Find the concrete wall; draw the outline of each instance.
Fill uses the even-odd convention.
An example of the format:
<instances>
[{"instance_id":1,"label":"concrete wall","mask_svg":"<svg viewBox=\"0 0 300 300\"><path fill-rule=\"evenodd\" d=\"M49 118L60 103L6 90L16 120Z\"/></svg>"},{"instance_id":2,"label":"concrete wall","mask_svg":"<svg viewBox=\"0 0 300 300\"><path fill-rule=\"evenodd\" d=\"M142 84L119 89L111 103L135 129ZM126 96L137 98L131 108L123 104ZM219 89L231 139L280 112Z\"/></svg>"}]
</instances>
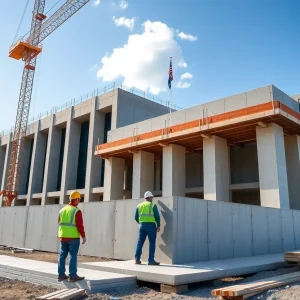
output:
<instances>
[{"instance_id":1,"label":"concrete wall","mask_svg":"<svg viewBox=\"0 0 300 300\"><path fill-rule=\"evenodd\" d=\"M156 200L161 216L161 232L158 236L156 255L156 259L165 263L182 263L266 254L299 249L300 245L300 211L284 209L277 209L215 201L210 201L180 197L162 198ZM81 247L80 254L108 257L119 259L133 259L137 240L138 226L135 222L134 217L135 208L142 200L121 200L112 202L85 203L81 204L87 237L87 243ZM18 207L0 208L0 245L31 248L38 250L57 252L59 245L57 237L57 217L62 205ZM147 260L148 250L147 242L144 247L143 260Z\"/></svg>"}]
</instances>

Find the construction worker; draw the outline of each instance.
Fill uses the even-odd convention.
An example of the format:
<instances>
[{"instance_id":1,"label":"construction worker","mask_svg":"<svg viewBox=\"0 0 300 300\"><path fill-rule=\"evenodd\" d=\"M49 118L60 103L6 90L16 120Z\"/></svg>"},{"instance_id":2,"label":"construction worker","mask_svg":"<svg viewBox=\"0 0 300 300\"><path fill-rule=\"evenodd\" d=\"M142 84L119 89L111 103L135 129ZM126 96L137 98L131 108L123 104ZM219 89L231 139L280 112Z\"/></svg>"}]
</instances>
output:
<instances>
[{"instance_id":1,"label":"construction worker","mask_svg":"<svg viewBox=\"0 0 300 300\"><path fill-rule=\"evenodd\" d=\"M77 275L77 257L79 249L80 243L80 235L82 238L82 244L86 244L86 240L82 215L81 210L77 207L80 202L81 197L79 192L73 191L70 195L69 200L69 204L60 210L58 220L59 225L58 234L60 241L60 254L58 264L58 281L69 279L69 281L73 282L85 279ZM70 254L69 273L69 277L65 273L65 262L69 253Z\"/></svg>"},{"instance_id":2,"label":"construction worker","mask_svg":"<svg viewBox=\"0 0 300 300\"><path fill-rule=\"evenodd\" d=\"M153 194L148 190L144 195L145 201L139 204L136 209L135 218L136 221L139 225L139 233L138 240L136 248L135 260L135 264L142 264L140 259L142 254L142 249L147 236L149 240L149 252L148 265L159 265L160 263L155 261L154 256L155 256L156 238L157 234L160 230L160 218L158 210L156 204L152 203L153 198Z\"/></svg>"}]
</instances>

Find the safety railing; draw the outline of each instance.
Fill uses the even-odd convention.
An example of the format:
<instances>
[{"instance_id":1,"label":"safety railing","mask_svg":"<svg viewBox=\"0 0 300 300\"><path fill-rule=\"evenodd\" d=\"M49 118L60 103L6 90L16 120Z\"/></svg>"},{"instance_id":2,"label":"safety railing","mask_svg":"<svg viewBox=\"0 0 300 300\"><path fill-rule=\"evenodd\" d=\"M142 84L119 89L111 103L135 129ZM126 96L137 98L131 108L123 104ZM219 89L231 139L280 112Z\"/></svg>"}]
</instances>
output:
<instances>
[{"instance_id":1,"label":"safety railing","mask_svg":"<svg viewBox=\"0 0 300 300\"><path fill-rule=\"evenodd\" d=\"M74 98L64 104L59 106L55 106L51 109L37 115L31 118L29 118L28 123L29 124L33 123L46 117L66 109L69 107L74 106L78 104L86 101L94 97L99 96L118 88L127 91L136 95L157 103L163 105L168 106L169 102L164 100L161 98L148 92L139 89L135 87L128 87L122 83L114 83L95 89L91 92L83 95L82 97ZM0 136L4 136L13 132L13 127L6 130L0 131ZM179 110L184 109L172 103L171 108L174 110Z\"/></svg>"}]
</instances>

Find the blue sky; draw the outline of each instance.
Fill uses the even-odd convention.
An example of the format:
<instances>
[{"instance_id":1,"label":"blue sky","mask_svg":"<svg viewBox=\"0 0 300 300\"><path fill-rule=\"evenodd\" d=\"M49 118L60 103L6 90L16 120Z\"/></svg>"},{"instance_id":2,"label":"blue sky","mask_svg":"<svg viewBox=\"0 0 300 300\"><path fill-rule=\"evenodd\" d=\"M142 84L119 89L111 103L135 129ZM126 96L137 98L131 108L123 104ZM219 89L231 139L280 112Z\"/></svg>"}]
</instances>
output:
<instances>
[{"instance_id":1,"label":"blue sky","mask_svg":"<svg viewBox=\"0 0 300 300\"><path fill-rule=\"evenodd\" d=\"M296 0L134 0L126 0L128 5L125 9L120 7L120 0L101 0L99 5L94 5L95 0L88 4L43 42L43 54L39 57L31 108L31 116L36 115L101 87L109 85L109 81L124 81L128 84L152 91L164 99L168 99L167 87L169 56L174 56L173 100L178 106L188 107L273 83L289 95L300 93L300 83L298 71L300 67L299 55L300 51L299 19L300 2ZM9 59L7 54L16 32L26 1L0 1L0 95L1 107L0 130L9 128L14 123L23 66L22 62ZM20 36L28 31L34 0L30 0L28 9L20 30ZM46 11L58 0L47 0ZM184 79L179 78L184 74Z\"/></svg>"}]
</instances>

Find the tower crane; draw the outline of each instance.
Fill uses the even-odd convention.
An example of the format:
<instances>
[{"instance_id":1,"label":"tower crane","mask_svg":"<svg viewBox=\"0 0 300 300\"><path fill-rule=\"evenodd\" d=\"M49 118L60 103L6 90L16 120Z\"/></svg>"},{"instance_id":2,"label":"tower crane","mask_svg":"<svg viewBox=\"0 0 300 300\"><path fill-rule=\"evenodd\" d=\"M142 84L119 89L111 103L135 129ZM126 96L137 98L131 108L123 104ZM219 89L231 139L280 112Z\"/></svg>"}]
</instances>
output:
<instances>
[{"instance_id":1,"label":"tower crane","mask_svg":"<svg viewBox=\"0 0 300 300\"><path fill-rule=\"evenodd\" d=\"M57 29L67 20L71 17L81 8L91 0L66 0L62 6L48 18L44 14L45 4L46 0L35 0L32 18L30 31L13 45L9 50L9 57L18 60L24 61L24 67L19 97L17 112L11 146L11 152L6 184L5 190L1 191L0 195L3 195L3 201L5 206L11 206L12 202L16 199L19 190L23 151L30 106L32 92L35 72L36 67L37 57L42 51L42 41L46 39L49 35Z\"/></svg>"}]
</instances>

